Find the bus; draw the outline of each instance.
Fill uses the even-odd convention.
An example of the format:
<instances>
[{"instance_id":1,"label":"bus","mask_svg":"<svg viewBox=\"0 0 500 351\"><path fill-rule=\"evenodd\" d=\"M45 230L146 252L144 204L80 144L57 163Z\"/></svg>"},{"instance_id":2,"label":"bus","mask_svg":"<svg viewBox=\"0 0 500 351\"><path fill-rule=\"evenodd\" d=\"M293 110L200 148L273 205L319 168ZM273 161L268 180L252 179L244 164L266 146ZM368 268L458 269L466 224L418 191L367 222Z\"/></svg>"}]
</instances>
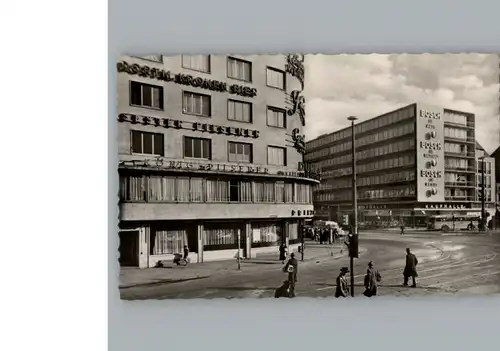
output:
<instances>
[{"instance_id":1,"label":"bus","mask_svg":"<svg viewBox=\"0 0 500 351\"><path fill-rule=\"evenodd\" d=\"M480 220L480 215L454 215L450 214L448 215L437 215L429 216L427 225L427 229L431 231L434 230L446 232L450 231L473 230L477 228Z\"/></svg>"}]
</instances>

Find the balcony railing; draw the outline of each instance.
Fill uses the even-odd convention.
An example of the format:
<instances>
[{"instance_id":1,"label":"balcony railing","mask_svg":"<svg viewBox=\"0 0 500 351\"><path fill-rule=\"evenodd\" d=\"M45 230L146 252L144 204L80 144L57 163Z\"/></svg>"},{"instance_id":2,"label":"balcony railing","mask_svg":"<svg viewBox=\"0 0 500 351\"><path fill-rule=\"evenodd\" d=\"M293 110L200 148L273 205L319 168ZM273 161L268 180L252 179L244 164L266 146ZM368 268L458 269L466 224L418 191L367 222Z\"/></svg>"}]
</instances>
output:
<instances>
[{"instance_id":1,"label":"balcony railing","mask_svg":"<svg viewBox=\"0 0 500 351\"><path fill-rule=\"evenodd\" d=\"M461 142L470 143L475 142L475 140L474 136L467 136L466 138L462 138L450 136L445 135L444 137L445 139L449 139L454 141Z\"/></svg>"},{"instance_id":2,"label":"balcony railing","mask_svg":"<svg viewBox=\"0 0 500 351\"><path fill-rule=\"evenodd\" d=\"M448 125L456 127L473 128L475 127L475 123L473 122L460 123L452 121L446 120L444 120L444 123Z\"/></svg>"},{"instance_id":3,"label":"balcony railing","mask_svg":"<svg viewBox=\"0 0 500 351\"><path fill-rule=\"evenodd\" d=\"M445 186L454 187L474 187L476 186L474 182L473 181L463 182L453 182L447 181L446 183L445 181Z\"/></svg>"},{"instance_id":4,"label":"balcony railing","mask_svg":"<svg viewBox=\"0 0 500 351\"><path fill-rule=\"evenodd\" d=\"M462 157L470 157L474 158L475 157L475 153L473 152L459 152L445 151L445 155L451 156Z\"/></svg>"},{"instance_id":5,"label":"balcony railing","mask_svg":"<svg viewBox=\"0 0 500 351\"><path fill-rule=\"evenodd\" d=\"M448 201L474 201L475 199L475 197L473 196L445 196L445 200Z\"/></svg>"},{"instance_id":6,"label":"balcony railing","mask_svg":"<svg viewBox=\"0 0 500 351\"><path fill-rule=\"evenodd\" d=\"M445 165L445 169L447 170L451 170L461 172L471 172L475 173L476 172L476 168L474 167L461 167L453 165Z\"/></svg>"}]
</instances>

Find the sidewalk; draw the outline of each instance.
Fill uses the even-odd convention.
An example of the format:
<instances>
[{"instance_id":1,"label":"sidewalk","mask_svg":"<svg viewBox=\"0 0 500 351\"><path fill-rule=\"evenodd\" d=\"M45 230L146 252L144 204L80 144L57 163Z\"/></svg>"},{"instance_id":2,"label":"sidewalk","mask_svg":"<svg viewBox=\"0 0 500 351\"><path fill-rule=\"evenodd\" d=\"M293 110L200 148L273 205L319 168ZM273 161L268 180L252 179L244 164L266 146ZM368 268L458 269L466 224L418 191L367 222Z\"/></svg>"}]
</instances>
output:
<instances>
[{"instance_id":1,"label":"sidewalk","mask_svg":"<svg viewBox=\"0 0 500 351\"><path fill-rule=\"evenodd\" d=\"M403 235L414 234L436 236L446 236L469 235L496 235L500 234L500 229L494 230L489 230L485 232L475 231L451 231L447 232L437 231L430 231L425 228L406 228ZM400 228L387 228L383 229L366 230L360 231L360 234L381 233L385 233L389 234L400 235L401 231Z\"/></svg>"},{"instance_id":2,"label":"sidewalk","mask_svg":"<svg viewBox=\"0 0 500 351\"><path fill-rule=\"evenodd\" d=\"M130 268L121 268L119 278L120 283L119 288L124 289L139 286L144 286L160 284L168 284L200 279L204 279L214 275L225 274L236 274L274 270L282 266L278 253L261 254L257 258L249 259L242 259L240 263L241 270L238 270L238 263L236 259L231 260L217 261L202 263L192 263L186 266L167 265L163 268L150 268L146 269ZM335 260L347 256L348 252L344 244L328 245L322 245L309 241L305 243L304 261L301 261L301 254L295 251L295 256L299 261L299 265L308 264L320 260L331 259ZM360 247L360 252L365 251Z\"/></svg>"}]
</instances>

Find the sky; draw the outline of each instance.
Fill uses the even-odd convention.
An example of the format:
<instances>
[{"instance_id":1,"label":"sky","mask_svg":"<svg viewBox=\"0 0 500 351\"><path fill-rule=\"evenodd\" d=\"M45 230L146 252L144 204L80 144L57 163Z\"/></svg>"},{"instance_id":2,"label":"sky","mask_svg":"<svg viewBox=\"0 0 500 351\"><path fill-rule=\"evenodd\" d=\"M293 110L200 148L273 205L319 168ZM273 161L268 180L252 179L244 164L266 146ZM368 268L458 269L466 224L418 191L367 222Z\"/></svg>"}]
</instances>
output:
<instances>
[{"instance_id":1,"label":"sky","mask_svg":"<svg viewBox=\"0 0 500 351\"><path fill-rule=\"evenodd\" d=\"M305 55L305 85L304 94L306 98L306 140L311 140L319 136L348 126L347 116L355 115L362 121L415 102L439 106L460 111L473 112L476 117L476 140L490 153L500 146L499 83L499 57L495 54L405 54L383 55L377 54L359 55Z\"/></svg>"}]
</instances>

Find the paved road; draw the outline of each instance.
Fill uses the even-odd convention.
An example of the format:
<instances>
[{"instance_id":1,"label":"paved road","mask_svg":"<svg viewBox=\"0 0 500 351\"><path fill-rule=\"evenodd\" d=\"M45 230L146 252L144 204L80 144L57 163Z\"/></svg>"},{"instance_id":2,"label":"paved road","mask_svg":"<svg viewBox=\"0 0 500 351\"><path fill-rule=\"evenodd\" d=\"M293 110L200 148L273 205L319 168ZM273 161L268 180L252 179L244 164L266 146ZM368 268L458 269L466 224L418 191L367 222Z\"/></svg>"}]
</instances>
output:
<instances>
[{"instance_id":1,"label":"paved road","mask_svg":"<svg viewBox=\"0 0 500 351\"><path fill-rule=\"evenodd\" d=\"M403 237L395 234L361 233L360 243L366 250L362 256L355 261L355 295L362 297L362 283L368 261L373 260L383 277L379 290L379 295L394 295L398 296L423 295L491 294L500 292L500 236L447 236L415 235ZM243 272L233 271L222 274L216 274L208 278L172 284L162 284L121 289L122 299L219 298L268 298L274 296L274 290L286 277L278 264L275 270L268 270L260 272ZM332 297L335 289L335 279L341 267L350 265L348 259L336 259L325 257L320 260L299 264L299 273L296 293L298 297ZM417 288L402 287L402 272L404 267L406 247L410 247L419 259Z\"/></svg>"}]
</instances>

